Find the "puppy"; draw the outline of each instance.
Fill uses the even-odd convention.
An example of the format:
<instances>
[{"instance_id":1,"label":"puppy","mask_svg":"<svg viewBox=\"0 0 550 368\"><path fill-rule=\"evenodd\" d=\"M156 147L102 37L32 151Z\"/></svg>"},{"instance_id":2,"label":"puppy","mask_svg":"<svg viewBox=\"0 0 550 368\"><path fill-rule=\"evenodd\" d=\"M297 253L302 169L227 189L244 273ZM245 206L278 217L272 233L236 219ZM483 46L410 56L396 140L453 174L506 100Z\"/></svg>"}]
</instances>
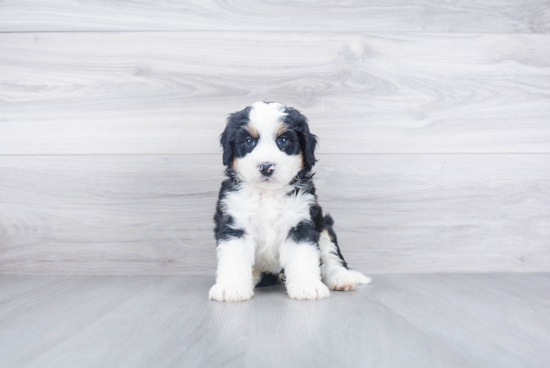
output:
<instances>
[{"instance_id":1,"label":"puppy","mask_svg":"<svg viewBox=\"0 0 550 368\"><path fill-rule=\"evenodd\" d=\"M327 298L330 290L353 290L356 285L369 283L371 279L349 268L340 251L330 215L323 215L315 191L312 169L316 161L314 153L317 143L317 137L310 133L307 120L299 111L276 102L257 102L252 105L229 116L226 127L220 138L227 179L222 183L214 218L218 260L216 283L209 292L209 299L228 302L249 300L254 294L254 286L264 286L284 282L289 298L312 300Z\"/></svg>"}]
</instances>

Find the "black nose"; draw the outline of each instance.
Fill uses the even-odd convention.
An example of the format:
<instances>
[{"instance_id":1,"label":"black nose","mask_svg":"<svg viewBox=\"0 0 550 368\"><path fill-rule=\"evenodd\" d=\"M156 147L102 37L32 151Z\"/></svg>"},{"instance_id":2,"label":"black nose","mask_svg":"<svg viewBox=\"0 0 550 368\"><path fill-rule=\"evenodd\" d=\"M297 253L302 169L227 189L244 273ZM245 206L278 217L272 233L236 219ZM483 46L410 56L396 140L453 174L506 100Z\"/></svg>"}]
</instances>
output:
<instances>
[{"instance_id":1,"label":"black nose","mask_svg":"<svg viewBox=\"0 0 550 368\"><path fill-rule=\"evenodd\" d=\"M271 176L273 173L275 169L275 165L271 163L267 162L268 163L264 163L259 166L259 169L262 175L267 176Z\"/></svg>"}]
</instances>

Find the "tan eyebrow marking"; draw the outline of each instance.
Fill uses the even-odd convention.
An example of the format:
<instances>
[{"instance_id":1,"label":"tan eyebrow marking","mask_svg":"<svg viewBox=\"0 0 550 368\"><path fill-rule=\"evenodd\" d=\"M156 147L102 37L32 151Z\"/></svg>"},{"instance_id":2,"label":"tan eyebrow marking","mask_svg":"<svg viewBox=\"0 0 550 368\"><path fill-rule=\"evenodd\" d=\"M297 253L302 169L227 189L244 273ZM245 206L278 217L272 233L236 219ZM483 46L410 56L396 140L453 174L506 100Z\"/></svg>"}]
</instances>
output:
<instances>
[{"instance_id":1,"label":"tan eyebrow marking","mask_svg":"<svg viewBox=\"0 0 550 368\"><path fill-rule=\"evenodd\" d=\"M257 139L259 138L259 134L255 127L249 123L250 124L247 124L245 128L253 138Z\"/></svg>"},{"instance_id":2,"label":"tan eyebrow marking","mask_svg":"<svg viewBox=\"0 0 550 368\"><path fill-rule=\"evenodd\" d=\"M286 132L288 129L288 128L287 124L283 123L280 123L278 127L276 132L276 136L279 136Z\"/></svg>"}]
</instances>

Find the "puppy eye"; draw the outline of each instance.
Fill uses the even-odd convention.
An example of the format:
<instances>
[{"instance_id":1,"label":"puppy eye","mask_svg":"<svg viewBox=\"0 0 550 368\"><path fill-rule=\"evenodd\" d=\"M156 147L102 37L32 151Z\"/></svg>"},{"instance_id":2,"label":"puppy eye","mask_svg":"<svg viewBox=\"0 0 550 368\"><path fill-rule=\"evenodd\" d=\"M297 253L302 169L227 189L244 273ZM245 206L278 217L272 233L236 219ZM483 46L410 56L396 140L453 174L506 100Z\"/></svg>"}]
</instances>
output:
<instances>
[{"instance_id":1,"label":"puppy eye","mask_svg":"<svg viewBox=\"0 0 550 368\"><path fill-rule=\"evenodd\" d=\"M256 141L250 137L245 140L245 145L249 147L253 147L256 143Z\"/></svg>"},{"instance_id":2,"label":"puppy eye","mask_svg":"<svg viewBox=\"0 0 550 368\"><path fill-rule=\"evenodd\" d=\"M280 137L278 138L276 143L281 146L285 146L288 142L288 139L285 137Z\"/></svg>"}]
</instances>

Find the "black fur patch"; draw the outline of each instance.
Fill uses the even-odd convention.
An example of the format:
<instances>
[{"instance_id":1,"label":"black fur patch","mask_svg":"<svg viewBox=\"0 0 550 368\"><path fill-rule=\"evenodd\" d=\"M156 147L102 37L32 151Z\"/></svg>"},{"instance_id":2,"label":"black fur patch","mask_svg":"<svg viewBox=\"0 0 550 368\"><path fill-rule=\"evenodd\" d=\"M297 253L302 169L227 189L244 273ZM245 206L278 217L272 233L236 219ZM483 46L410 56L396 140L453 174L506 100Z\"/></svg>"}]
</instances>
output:
<instances>
[{"instance_id":1,"label":"black fur patch","mask_svg":"<svg viewBox=\"0 0 550 368\"><path fill-rule=\"evenodd\" d=\"M332 241L335 245L337 253L336 255L340 258L342 262L342 266L347 269L349 269L349 268L340 250L338 243L336 234L334 230L333 229L334 221L330 215L326 214L323 218L323 228L327 230Z\"/></svg>"},{"instance_id":2,"label":"black fur patch","mask_svg":"<svg viewBox=\"0 0 550 368\"><path fill-rule=\"evenodd\" d=\"M311 173L310 169L304 168L298 172L298 173L289 184L295 188L287 194L290 195L297 195L299 191L306 193L316 196L316 190L314 185L313 180L314 173Z\"/></svg>"},{"instance_id":3,"label":"black fur patch","mask_svg":"<svg viewBox=\"0 0 550 368\"><path fill-rule=\"evenodd\" d=\"M260 281L254 286L257 287L265 287L279 284L283 283L284 279L281 279L278 274L276 274L268 272L264 272L261 274L261 278ZM285 271L283 270L280 272L282 273Z\"/></svg>"},{"instance_id":4,"label":"black fur patch","mask_svg":"<svg viewBox=\"0 0 550 368\"><path fill-rule=\"evenodd\" d=\"M315 225L315 230L319 232L319 233L323 231L324 227L322 211L321 207L316 203L310 207L310 213L311 219Z\"/></svg>"},{"instance_id":5,"label":"black fur patch","mask_svg":"<svg viewBox=\"0 0 550 368\"><path fill-rule=\"evenodd\" d=\"M285 112L287 115L284 120L285 124L290 128L297 132L301 149L304 156L304 169L310 170L315 165L316 159L314 154L317 144L317 137L310 133L307 118L294 108L286 107Z\"/></svg>"},{"instance_id":6,"label":"black fur patch","mask_svg":"<svg viewBox=\"0 0 550 368\"><path fill-rule=\"evenodd\" d=\"M249 113L251 109L250 106L242 110L232 114L228 117L226 127L220 138L220 143L223 149L223 165L232 167L231 166L233 159L238 152L236 152L236 142L240 137L241 141L246 139L245 134L248 134L243 127L249 123ZM244 155L243 152L240 153Z\"/></svg>"},{"instance_id":7,"label":"black fur patch","mask_svg":"<svg viewBox=\"0 0 550 368\"><path fill-rule=\"evenodd\" d=\"M302 221L299 223L289 231L288 237L295 241L297 243L301 243L306 242L318 246L318 241L320 237L320 233L315 230L315 226L313 222L309 221Z\"/></svg>"},{"instance_id":8,"label":"black fur patch","mask_svg":"<svg viewBox=\"0 0 550 368\"><path fill-rule=\"evenodd\" d=\"M230 192L238 190L240 183L236 177L235 172L231 169L227 169L226 174L229 178L223 181L221 186L214 216L214 220L215 224L214 233L217 244L221 241L227 240L231 238L241 238L246 232L242 229L234 229L234 220L230 215L226 213L224 208L220 201Z\"/></svg>"},{"instance_id":9,"label":"black fur patch","mask_svg":"<svg viewBox=\"0 0 550 368\"><path fill-rule=\"evenodd\" d=\"M300 153L301 149L299 135L296 131L292 130L287 130L276 139L283 137L287 139L286 145L282 146L277 143L279 149L284 152L288 155L296 155Z\"/></svg>"}]
</instances>

